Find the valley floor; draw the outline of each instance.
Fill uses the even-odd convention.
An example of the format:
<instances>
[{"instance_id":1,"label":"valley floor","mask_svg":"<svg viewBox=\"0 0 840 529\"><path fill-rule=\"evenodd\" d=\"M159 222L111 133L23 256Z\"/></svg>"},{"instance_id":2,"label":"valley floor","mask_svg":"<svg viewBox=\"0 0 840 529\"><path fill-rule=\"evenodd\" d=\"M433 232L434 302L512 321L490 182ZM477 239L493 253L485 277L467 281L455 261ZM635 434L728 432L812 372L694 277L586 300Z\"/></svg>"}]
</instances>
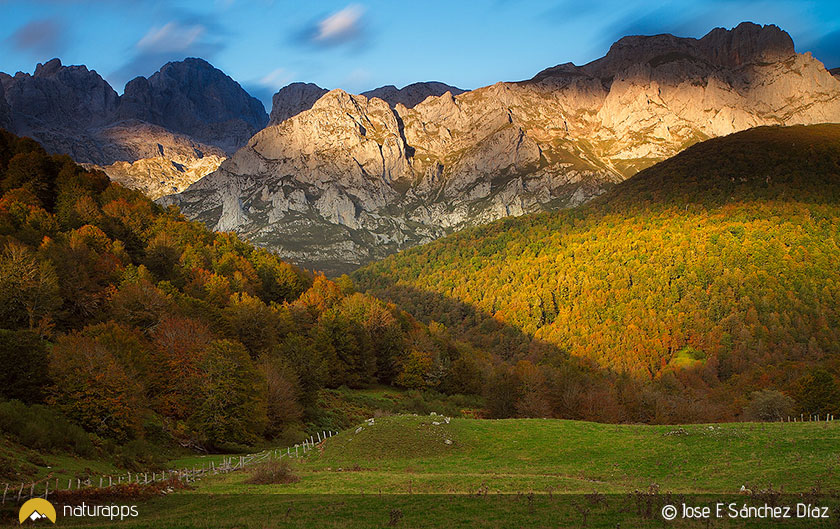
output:
<instances>
[{"instance_id":1,"label":"valley floor","mask_svg":"<svg viewBox=\"0 0 840 529\"><path fill-rule=\"evenodd\" d=\"M675 527L837 527L840 514L840 422L788 423L741 423L674 426L612 425L556 420L496 420L451 419L435 415L373 418L326 441L306 456L293 460L293 470L301 479L293 484L247 485L248 471L208 477L190 489L138 504L139 516L119 522L99 519L60 519L58 524L88 527L221 528L317 527L322 528L420 527L663 527L662 509L667 505L711 506L724 502L723 518L666 522ZM790 518L774 521L764 518L730 519L728 504L791 506ZM827 507L828 519L797 518L796 504Z\"/></svg>"}]
</instances>

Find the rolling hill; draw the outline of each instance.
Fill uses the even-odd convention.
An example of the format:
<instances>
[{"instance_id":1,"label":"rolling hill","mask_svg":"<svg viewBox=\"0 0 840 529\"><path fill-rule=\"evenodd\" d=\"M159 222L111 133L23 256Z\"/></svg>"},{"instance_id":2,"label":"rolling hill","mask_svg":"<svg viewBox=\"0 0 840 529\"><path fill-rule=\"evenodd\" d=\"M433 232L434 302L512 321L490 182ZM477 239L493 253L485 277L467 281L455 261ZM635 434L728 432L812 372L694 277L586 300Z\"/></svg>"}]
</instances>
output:
<instances>
[{"instance_id":1,"label":"rolling hill","mask_svg":"<svg viewBox=\"0 0 840 529\"><path fill-rule=\"evenodd\" d=\"M617 377L651 382L685 402L709 399L688 414L698 418L733 417L752 390L775 388L797 397L800 408L819 407L807 396L821 387L836 399L836 379L840 361L840 281L836 263L840 262L840 125L786 127L761 127L699 144L666 161L645 170L589 204L568 211L536 214L471 229L396 255L362 269L354 276L361 288L398 303L421 320L443 322L454 336L495 352L497 357L513 363L526 359L540 365L552 356L568 354ZM601 396L601 406L627 405L625 398L613 391ZM555 396L544 404L556 415L563 399ZM511 328L522 333L509 340Z\"/></svg>"}]
</instances>

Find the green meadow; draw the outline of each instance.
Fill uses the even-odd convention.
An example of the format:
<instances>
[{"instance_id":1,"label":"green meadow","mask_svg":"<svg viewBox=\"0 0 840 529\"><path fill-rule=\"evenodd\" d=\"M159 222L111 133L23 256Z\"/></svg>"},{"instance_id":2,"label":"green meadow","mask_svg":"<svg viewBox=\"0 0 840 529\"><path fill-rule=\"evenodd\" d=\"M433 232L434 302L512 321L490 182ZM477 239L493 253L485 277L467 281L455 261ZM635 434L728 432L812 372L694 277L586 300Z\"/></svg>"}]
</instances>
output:
<instances>
[{"instance_id":1,"label":"green meadow","mask_svg":"<svg viewBox=\"0 0 840 529\"><path fill-rule=\"evenodd\" d=\"M267 485L247 484L252 470L207 477L188 489L140 503L138 518L120 521L60 518L59 524L88 527L165 528L235 528L306 527L351 528L388 527L768 527L837 527L840 486L840 422L772 423L737 423L675 426L615 425L548 419L483 420L406 415L375 418L334 436L303 457L292 459L292 470L299 479L296 483ZM713 505L718 502L754 505L816 505L828 507L829 519L728 519L664 521L660 513L664 505ZM197 464L209 457L178 461Z\"/></svg>"}]
</instances>

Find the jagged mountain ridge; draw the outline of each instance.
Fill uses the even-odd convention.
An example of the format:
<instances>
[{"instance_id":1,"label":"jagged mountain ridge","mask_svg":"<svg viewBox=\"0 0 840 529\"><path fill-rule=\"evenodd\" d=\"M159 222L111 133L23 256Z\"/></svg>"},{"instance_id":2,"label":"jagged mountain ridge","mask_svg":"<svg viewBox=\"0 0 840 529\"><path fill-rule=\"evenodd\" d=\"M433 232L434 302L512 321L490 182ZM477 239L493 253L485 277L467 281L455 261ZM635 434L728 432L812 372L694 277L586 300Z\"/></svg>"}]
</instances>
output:
<instances>
[{"instance_id":1,"label":"jagged mountain ridge","mask_svg":"<svg viewBox=\"0 0 840 529\"><path fill-rule=\"evenodd\" d=\"M496 84L454 96L450 93L429 98L413 108L334 90L322 96L310 109L263 130L215 172L165 202L177 202L186 214L220 230L234 230L300 264L339 272L468 226L541 209L561 208L582 203L635 173L699 141L761 125L787 125L840 121L840 82L809 54L797 55L789 35L777 27L744 23L731 30L716 29L700 39L664 35L624 37L613 45L606 56L581 67L566 63L543 71L528 81Z\"/></svg>"},{"instance_id":2,"label":"jagged mountain ridge","mask_svg":"<svg viewBox=\"0 0 840 529\"><path fill-rule=\"evenodd\" d=\"M269 126L276 125L304 111L311 109L317 100L330 91L312 83L304 83L298 82L287 85L274 94L272 101L272 108ZM385 101L394 108L399 103L411 109L430 96L440 96L448 92L456 95L466 92L462 89L440 82L432 81L413 83L400 89L392 85L386 85L360 94L369 98L376 97Z\"/></svg>"},{"instance_id":3,"label":"jagged mountain ridge","mask_svg":"<svg viewBox=\"0 0 840 529\"><path fill-rule=\"evenodd\" d=\"M402 88L398 88L393 85L386 85L360 94L368 98L378 98L387 102L390 106L395 107L400 104L408 108L412 108L424 101L429 97L438 97L450 92L453 95L459 95L467 91L435 80L428 82L420 82L407 85Z\"/></svg>"},{"instance_id":4,"label":"jagged mountain ridge","mask_svg":"<svg viewBox=\"0 0 840 529\"><path fill-rule=\"evenodd\" d=\"M78 162L100 166L113 178L129 186L142 189L153 197L178 191L214 170L226 156L245 144L252 135L266 125L268 118L260 102L249 95L231 78L200 58L168 63L148 79L139 77L129 82L122 97L96 72L83 66L64 66L58 58L37 66L33 75L19 72L14 76L0 73L0 83L4 88L3 102L8 106L10 118L4 127L20 135L32 136L51 152L68 154ZM0 123L4 111L0 106Z\"/></svg>"}]
</instances>

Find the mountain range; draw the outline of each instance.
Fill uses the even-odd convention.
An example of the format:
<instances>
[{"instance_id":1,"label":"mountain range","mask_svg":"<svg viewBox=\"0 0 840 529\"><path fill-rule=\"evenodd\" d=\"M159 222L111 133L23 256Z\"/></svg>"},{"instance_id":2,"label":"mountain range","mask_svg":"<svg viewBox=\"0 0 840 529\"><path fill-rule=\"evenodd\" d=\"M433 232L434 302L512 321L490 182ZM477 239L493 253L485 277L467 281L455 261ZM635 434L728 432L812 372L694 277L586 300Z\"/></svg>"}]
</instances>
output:
<instances>
[{"instance_id":1,"label":"mountain range","mask_svg":"<svg viewBox=\"0 0 840 529\"><path fill-rule=\"evenodd\" d=\"M615 43L604 57L582 66L566 63L544 70L527 81L498 83L468 92L440 82L415 83L400 89L390 85L356 95L307 83L293 83L274 94L271 115L235 81L200 58L168 63L150 77L130 80L121 96L97 73L82 66L64 66L57 58L37 66L34 73L0 74L0 127L37 139L49 152L65 153L89 167L100 167L113 179L168 204L177 203L185 214L218 230L233 230L299 264L336 274L467 227L511 215L569 207L588 201L645 168L703 140L761 125L789 125L840 121L840 71L828 70L809 54L796 54L791 36L777 27L744 23L731 30L716 29L699 39L663 35L626 37Z\"/></svg>"},{"instance_id":2,"label":"mountain range","mask_svg":"<svg viewBox=\"0 0 840 529\"><path fill-rule=\"evenodd\" d=\"M633 174L700 141L761 125L789 125L840 121L840 82L809 54L797 54L791 37L778 27L744 23L731 30L717 28L698 40L667 35L625 37L615 43L604 57L582 66L566 63L545 70L526 81L500 83L459 94L449 91L410 107L402 103L305 85L290 88L303 108L315 101L309 109L295 114L278 108L271 123L213 172L183 192L164 199L164 203L177 203L186 215L218 230L233 230L299 264L337 273L464 228L507 216L577 205L596 197Z\"/></svg>"},{"instance_id":3,"label":"mountain range","mask_svg":"<svg viewBox=\"0 0 840 529\"><path fill-rule=\"evenodd\" d=\"M115 180L155 196L179 190L217 168L225 157L246 143L251 136L267 124L268 118L261 103L249 95L231 78L201 59L188 59L167 64L149 78L139 77L129 82L121 96L95 71L88 70L85 66L64 66L58 58L37 66L32 75L20 72L12 76L0 72L6 106L4 129L36 139L50 152L69 154L76 162L100 166Z\"/></svg>"}]
</instances>

